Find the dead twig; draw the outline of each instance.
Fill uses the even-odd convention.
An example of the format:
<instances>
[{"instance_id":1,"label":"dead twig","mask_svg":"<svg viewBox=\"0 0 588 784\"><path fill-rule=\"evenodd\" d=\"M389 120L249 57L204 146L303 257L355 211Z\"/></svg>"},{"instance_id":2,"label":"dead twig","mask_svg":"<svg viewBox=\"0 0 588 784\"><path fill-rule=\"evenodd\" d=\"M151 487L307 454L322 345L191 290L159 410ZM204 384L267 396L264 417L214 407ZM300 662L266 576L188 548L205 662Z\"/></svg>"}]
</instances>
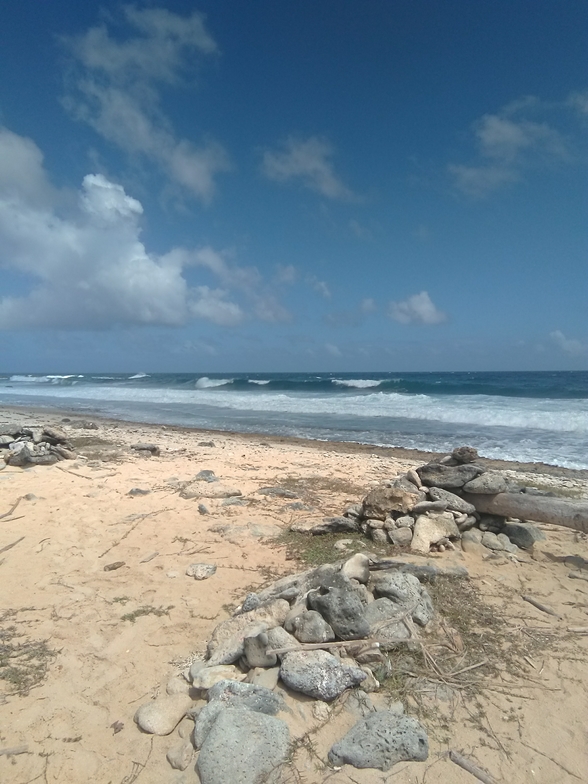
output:
<instances>
[{"instance_id":1,"label":"dead twig","mask_svg":"<svg viewBox=\"0 0 588 784\"><path fill-rule=\"evenodd\" d=\"M551 608L541 603L532 597L528 595L524 595L520 598L529 603L541 611L545 613L553 616L557 618L561 619L561 616L555 611Z\"/></svg>"},{"instance_id":2,"label":"dead twig","mask_svg":"<svg viewBox=\"0 0 588 784\"><path fill-rule=\"evenodd\" d=\"M132 532L139 524L141 522L148 517L156 515L162 513L166 511L171 511L170 507L165 509L157 510L147 513L138 516L134 523L124 535L120 539L115 542L106 550L98 558L102 558L129 536Z\"/></svg>"},{"instance_id":3,"label":"dead twig","mask_svg":"<svg viewBox=\"0 0 588 784\"><path fill-rule=\"evenodd\" d=\"M496 780L485 771L457 752L451 750L449 753L449 758L452 762L460 767L485 784L496 784Z\"/></svg>"},{"instance_id":4,"label":"dead twig","mask_svg":"<svg viewBox=\"0 0 588 784\"><path fill-rule=\"evenodd\" d=\"M68 474L83 478L89 481L93 481L95 477L89 477L80 473L78 473L74 471L58 465L55 465L56 468Z\"/></svg>"},{"instance_id":5,"label":"dead twig","mask_svg":"<svg viewBox=\"0 0 588 784\"><path fill-rule=\"evenodd\" d=\"M23 536L21 537L15 541L7 545L2 548L0 548L0 553L5 552L11 549L19 543L26 537Z\"/></svg>"},{"instance_id":6,"label":"dead twig","mask_svg":"<svg viewBox=\"0 0 588 784\"><path fill-rule=\"evenodd\" d=\"M478 668L486 665L489 663L488 658L477 663L458 670L447 673L446 677L451 678L464 673Z\"/></svg>"},{"instance_id":7,"label":"dead twig","mask_svg":"<svg viewBox=\"0 0 588 784\"><path fill-rule=\"evenodd\" d=\"M9 511L0 515L0 520L8 517L12 514L19 504L20 502L24 497L25 496L20 496L17 500L9 510Z\"/></svg>"}]
</instances>

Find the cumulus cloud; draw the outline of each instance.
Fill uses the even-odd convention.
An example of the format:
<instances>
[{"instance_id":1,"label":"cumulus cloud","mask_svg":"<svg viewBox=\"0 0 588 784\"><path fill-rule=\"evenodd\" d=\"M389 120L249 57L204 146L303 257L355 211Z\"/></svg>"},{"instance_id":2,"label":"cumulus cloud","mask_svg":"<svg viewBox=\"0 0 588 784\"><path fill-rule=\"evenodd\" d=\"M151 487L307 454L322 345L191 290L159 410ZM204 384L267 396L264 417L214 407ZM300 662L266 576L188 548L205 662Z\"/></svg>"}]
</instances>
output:
<instances>
[{"instance_id":1,"label":"cumulus cloud","mask_svg":"<svg viewBox=\"0 0 588 784\"><path fill-rule=\"evenodd\" d=\"M390 303L388 313L390 318L403 324L437 325L446 321L447 317L445 313L437 308L426 291L424 291L409 297L403 301Z\"/></svg>"},{"instance_id":2,"label":"cumulus cloud","mask_svg":"<svg viewBox=\"0 0 588 784\"><path fill-rule=\"evenodd\" d=\"M572 145L567 134L545 121L541 116L547 113L554 115L566 105L573 105L582 112L584 94L576 93L563 104L547 104L530 95L508 104L494 114L486 114L473 124L473 132L478 158L471 164L449 164L448 170L457 188L467 195L480 198L506 185L521 180L526 171L540 167L573 161Z\"/></svg>"},{"instance_id":3,"label":"cumulus cloud","mask_svg":"<svg viewBox=\"0 0 588 784\"><path fill-rule=\"evenodd\" d=\"M577 356L586 352L587 348L581 341L572 338L568 338L559 330L555 330L550 333L549 336L553 343L564 352L573 356Z\"/></svg>"},{"instance_id":4,"label":"cumulus cloud","mask_svg":"<svg viewBox=\"0 0 588 784\"><path fill-rule=\"evenodd\" d=\"M75 209L65 214L60 209L58 194L51 186L42 165L42 153L33 141L0 128L0 266L25 275L34 283L26 296L4 295L0 300L0 329L51 327L86 329L102 329L117 325L182 325L195 318L205 319L219 325L231 326L239 323L249 314L236 298L246 301L248 310L257 317L269 321L286 320L289 316L255 268L237 266L226 255L209 247L194 250L175 248L162 255L149 252L139 237L143 206L120 186L100 174L89 174L84 178ZM211 286L204 280L193 286L188 282L194 268L213 278L216 285Z\"/></svg>"},{"instance_id":5,"label":"cumulus cloud","mask_svg":"<svg viewBox=\"0 0 588 784\"><path fill-rule=\"evenodd\" d=\"M203 16L195 12L187 18L159 8L141 9L126 5L124 12L126 25L134 32L122 40L112 37L106 25L90 28L84 35L65 40L75 59L77 67L64 103L73 116L89 125L105 139L129 154L142 157L158 165L173 183L205 202L215 194L215 175L230 168L228 155L220 143L212 139L196 144L186 139L177 138L169 121L160 108L159 91L161 86L179 86L193 59L217 52L216 44L205 28Z\"/></svg>"},{"instance_id":6,"label":"cumulus cloud","mask_svg":"<svg viewBox=\"0 0 588 784\"><path fill-rule=\"evenodd\" d=\"M326 140L316 136L312 136L306 139L300 139L290 136L279 150L268 150L264 152L262 163L262 171L265 176L277 182L300 181L308 188L315 191L328 198L336 200L350 200L354 198L354 194L339 178L335 173L332 158L334 151L330 143Z\"/></svg>"}]
</instances>

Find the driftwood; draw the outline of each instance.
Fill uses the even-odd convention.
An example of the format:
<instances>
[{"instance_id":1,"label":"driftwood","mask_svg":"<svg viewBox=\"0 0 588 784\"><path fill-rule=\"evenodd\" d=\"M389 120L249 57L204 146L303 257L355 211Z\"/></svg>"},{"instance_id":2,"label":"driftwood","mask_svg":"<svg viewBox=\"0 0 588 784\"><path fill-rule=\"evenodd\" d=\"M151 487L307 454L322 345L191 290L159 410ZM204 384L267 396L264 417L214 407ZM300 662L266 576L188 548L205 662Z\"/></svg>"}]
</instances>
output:
<instances>
[{"instance_id":1,"label":"driftwood","mask_svg":"<svg viewBox=\"0 0 588 784\"><path fill-rule=\"evenodd\" d=\"M449 751L449 759L457 765L485 784L496 784L495 779L493 778L487 773L469 760L453 750Z\"/></svg>"},{"instance_id":2,"label":"driftwood","mask_svg":"<svg viewBox=\"0 0 588 784\"><path fill-rule=\"evenodd\" d=\"M494 495L472 494L464 494L464 499L473 504L478 512L493 514L525 520L554 524L570 528L581 532L588 533L588 501L571 501L566 499L520 493L501 493Z\"/></svg>"},{"instance_id":3,"label":"driftwood","mask_svg":"<svg viewBox=\"0 0 588 784\"><path fill-rule=\"evenodd\" d=\"M539 601L528 595L524 595L520 598L529 603L541 611L545 613L556 617L561 619L561 616L551 608L539 602Z\"/></svg>"}]
</instances>

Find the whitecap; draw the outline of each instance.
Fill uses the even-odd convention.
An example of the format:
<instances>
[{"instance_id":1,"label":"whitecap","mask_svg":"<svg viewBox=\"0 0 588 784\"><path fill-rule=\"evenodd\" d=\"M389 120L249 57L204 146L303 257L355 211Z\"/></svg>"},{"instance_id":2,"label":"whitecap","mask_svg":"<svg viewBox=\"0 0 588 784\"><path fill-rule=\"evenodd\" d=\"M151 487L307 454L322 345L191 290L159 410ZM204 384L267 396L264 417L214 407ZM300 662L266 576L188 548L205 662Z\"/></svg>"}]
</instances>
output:
<instances>
[{"instance_id":1,"label":"whitecap","mask_svg":"<svg viewBox=\"0 0 588 784\"><path fill-rule=\"evenodd\" d=\"M342 386L353 388L360 388L358 389L377 387L382 383L381 380L363 379L353 379L349 380L339 379L332 379L332 383L337 385Z\"/></svg>"},{"instance_id":2,"label":"whitecap","mask_svg":"<svg viewBox=\"0 0 588 784\"><path fill-rule=\"evenodd\" d=\"M202 377L197 380L195 385L196 389L205 389L217 387L227 385L233 383L233 379L211 379L207 377Z\"/></svg>"},{"instance_id":3,"label":"whitecap","mask_svg":"<svg viewBox=\"0 0 588 784\"><path fill-rule=\"evenodd\" d=\"M257 385L267 385L271 383L270 380L261 380L249 379L248 382L249 383Z\"/></svg>"},{"instance_id":4,"label":"whitecap","mask_svg":"<svg viewBox=\"0 0 588 784\"><path fill-rule=\"evenodd\" d=\"M129 380L132 380L139 379L147 377L149 377L149 374L143 373L142 372L129 377L128 381Z\"/></svg>"}]
</instances>

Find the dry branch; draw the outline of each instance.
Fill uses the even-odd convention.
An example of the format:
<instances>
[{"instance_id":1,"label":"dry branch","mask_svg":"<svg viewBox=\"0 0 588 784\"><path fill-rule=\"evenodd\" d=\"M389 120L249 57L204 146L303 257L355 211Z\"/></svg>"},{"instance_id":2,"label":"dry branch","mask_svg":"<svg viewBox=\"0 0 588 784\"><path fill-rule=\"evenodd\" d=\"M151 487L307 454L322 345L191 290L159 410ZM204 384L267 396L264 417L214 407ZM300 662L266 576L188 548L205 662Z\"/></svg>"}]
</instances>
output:
<instances>
[{"instance_id":1,"label":"dry branch","mask_svg":"<svg viewBox=\"0 0 588 784\"><path fill-rule=\"evenodd\" d=\"M528 595L524 595L520 598L529 603L541 611L545 613L553 616L557 618L561 618L562 617L551 608L539 602L539 601Z\"/></svg>"},{"instance_id":2,"label":"dry branch","mask_svg":"<svg viewBox=\"0 0 588 784\"><path fill-rule=\"evenodd\" d=\"M496 784L496 780L483 770L466 758L454 751L450 751L449 756L450 760L460 767L485 784Z\"/></svg>"}]
</instances>

